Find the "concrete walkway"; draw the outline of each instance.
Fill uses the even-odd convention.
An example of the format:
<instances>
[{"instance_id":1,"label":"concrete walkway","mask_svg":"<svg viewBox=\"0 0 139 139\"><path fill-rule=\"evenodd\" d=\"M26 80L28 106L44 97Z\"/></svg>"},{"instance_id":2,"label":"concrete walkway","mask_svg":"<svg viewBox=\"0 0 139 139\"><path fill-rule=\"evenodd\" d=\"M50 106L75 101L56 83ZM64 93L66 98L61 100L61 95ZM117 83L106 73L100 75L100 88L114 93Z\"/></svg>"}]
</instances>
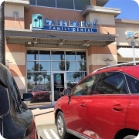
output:
<instances>
[{"instance_id":1,"label":"concrete walkway","mask_svg":"<svg viewBox=\"0 0 139 139\"><path fill-rule=\"evenodd\" d=\"M41 109L36 109L32 110L32 112L34 116L36 127L37 127L41 125L50 125L55 124L54 121L54 108L47 108L49 109L45 109L39 110Z\"/></svg>"}]
</instances>

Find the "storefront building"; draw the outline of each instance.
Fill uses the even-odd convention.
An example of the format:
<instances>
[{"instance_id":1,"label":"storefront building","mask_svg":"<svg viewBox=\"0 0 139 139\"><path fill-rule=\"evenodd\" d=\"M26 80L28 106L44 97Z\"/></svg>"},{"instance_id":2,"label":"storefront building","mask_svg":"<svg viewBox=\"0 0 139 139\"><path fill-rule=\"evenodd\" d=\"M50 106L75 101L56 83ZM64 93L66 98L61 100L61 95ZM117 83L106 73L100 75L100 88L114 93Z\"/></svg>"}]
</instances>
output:
<instances>
[{"instance_id":1,"label":"storefront building","mask_svg":"<svg viewBox=\"0 0 139 139\"><path fill-rule=\"evenodd\" d=\"M8 66L17 83L21 93L30 91L34 93L34 100L28 105L54 105L56 100L60 97L60 94L64 88L71 87L77 83L82 78L96 69L107 65L108 64L115 64L119 62L126 61L117 51L123 46L131 46L123 44L127 42L125 32L128 31L128 27L124 21L115 19L116 16L120 14L120 9L116 9L103 7L108 0L67 0L69 1L61 0L20 0L14 1L10 0L6 0L5 5L5 38L6 60ZM136 32L137 23L133 23L135 27ZM126 30L123 26L127 26ZM132 26L132 23L128 23Z\"/></svg>"}]
</instances>

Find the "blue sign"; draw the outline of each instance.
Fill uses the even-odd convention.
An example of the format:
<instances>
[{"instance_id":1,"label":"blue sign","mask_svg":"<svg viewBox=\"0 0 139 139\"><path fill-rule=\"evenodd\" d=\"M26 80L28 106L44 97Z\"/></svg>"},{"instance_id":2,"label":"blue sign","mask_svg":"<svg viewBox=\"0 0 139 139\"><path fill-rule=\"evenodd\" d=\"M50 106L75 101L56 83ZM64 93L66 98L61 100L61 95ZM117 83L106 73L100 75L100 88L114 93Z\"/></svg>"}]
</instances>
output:
<instances>
[{"instance_id":1,"label":"blue sign","mask_svg":"<svg viewBox=\"0 0 139 139\"><path fill-rule=\"evenodd\" d=\"M68 24L64 19L60 20L55 20L57 21L51 20L47 19L49 18L44 19L43 16L44 15L38 14L33 14L32 17L32 30L44 30L59 31L74 32L83 32L98 33L97 24L97 20L96 20L92 23L84 21L78 22L77 20L76 22L72 20L71 21L70 19Z\"/></svg>"},{"instance_id":2,"label":"blue sign","mask_svg":"<svg viewBox=\"0 0 139 139\"><path fill-rule=\"evenodd\" d=\"M128 38L135 37L133 36L137 33L130 31L126 32L127 39Z\"/></svg>"}]
</instances>

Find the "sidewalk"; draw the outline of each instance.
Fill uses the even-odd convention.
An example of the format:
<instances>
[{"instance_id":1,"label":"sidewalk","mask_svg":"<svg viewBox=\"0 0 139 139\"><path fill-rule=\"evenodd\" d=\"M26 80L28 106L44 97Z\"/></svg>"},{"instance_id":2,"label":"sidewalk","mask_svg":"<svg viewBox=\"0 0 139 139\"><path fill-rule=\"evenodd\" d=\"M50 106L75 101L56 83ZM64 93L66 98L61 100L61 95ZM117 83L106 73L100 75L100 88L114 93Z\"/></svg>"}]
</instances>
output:
<instances>
[{"instance_id":1,"label":"sidewalk","mask_svg":"<svg viewBox=\"0 0 139 139\"><path fill-rule=\"evenodd\" d=\"M44 125L51 125L55 124L54 121L54 108L49 108L47 109L41 109L43 110L38 109L32 110L32 112L34 116L36 127Z\"/></svg>"}]
</instances>

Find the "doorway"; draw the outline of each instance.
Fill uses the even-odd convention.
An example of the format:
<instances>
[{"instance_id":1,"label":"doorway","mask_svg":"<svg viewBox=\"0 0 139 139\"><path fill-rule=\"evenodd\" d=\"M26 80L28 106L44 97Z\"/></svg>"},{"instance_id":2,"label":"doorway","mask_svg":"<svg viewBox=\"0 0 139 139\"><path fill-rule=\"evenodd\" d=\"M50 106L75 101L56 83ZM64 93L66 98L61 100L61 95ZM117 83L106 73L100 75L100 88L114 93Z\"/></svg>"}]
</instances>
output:
<instances>
[{"instance_id":1,"label":"doorway","mask_svg":"<svg viewBox=\"0 0 139 139\"><path fill-rule=\"evenodd\" d=\"M67 87L66 80L66 73L64 72L56 72L52 74L52 88L53 92L52 90L53 94L53 98L54 102L58 100L62 95L62 93L65 87L66 88Z\"/></svg>"}]
</instances>

